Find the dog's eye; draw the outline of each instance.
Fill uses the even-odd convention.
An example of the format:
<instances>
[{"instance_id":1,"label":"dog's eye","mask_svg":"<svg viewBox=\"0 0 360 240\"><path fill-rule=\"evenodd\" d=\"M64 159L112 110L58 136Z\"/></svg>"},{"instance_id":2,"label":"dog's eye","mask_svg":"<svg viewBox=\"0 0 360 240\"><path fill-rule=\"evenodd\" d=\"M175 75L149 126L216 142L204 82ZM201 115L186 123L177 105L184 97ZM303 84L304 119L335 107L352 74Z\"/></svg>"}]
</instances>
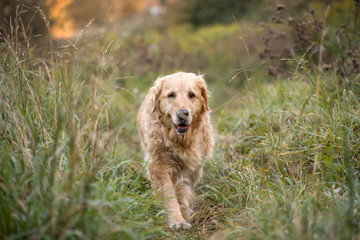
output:
<instances>
[{"instance_id":1,"label":"dog's eye","mask_svg":"<svg viewBox=\"0 0 360 240\"><path fill-rule=\"evenodd\" d=\"M189 94L189 98L194 98L195 96L195 94L191 92Z\"/></svg>"},{"instance_id":2,"label":"dog's eye","mask_svg":"<svg viewBox=\"0 0 360 240\"><path fill-rule=\"evenodd\" d=\"M167 97L170 98L174 98L175 97L175 93L171 92L173 93L169 93Z\"/></svg>"}]
</instances>

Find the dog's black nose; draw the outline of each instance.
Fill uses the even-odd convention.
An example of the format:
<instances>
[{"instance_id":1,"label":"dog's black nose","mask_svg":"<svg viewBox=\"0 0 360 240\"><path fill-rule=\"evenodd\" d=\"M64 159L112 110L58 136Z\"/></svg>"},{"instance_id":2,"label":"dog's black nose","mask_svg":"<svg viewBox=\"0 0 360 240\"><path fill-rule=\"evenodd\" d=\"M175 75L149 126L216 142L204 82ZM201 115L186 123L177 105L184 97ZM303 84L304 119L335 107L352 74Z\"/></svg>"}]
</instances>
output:
<instances>
[{"instance_id":1,"label":"dog's black nose","mask_svg":"<svg viewBox=\"0 0 360 240\"><path fill-rule=\"evenodd\" d=\"M187 119L189 115L189 111L185 109L181 109L177 111L177 114L180 120L185 120Z\"/></svg>"}]
</instances>

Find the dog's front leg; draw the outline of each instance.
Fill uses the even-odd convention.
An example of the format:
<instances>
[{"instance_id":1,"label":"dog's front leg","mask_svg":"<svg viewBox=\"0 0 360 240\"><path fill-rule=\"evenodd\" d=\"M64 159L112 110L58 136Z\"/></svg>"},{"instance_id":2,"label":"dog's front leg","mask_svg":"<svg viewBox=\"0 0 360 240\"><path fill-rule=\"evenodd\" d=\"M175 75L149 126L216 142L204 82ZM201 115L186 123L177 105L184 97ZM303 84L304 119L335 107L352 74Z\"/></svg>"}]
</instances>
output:
<instances>
[{"instance_id":1,"label":"dog's front leg","mask_svg":"<svg viewBox=\"0 0 360 240\"><path fill-rule=\"evenodd\" d=\"M154 163L150 163L149 170L150 179L151 183L153 189L158 190L164 200L164 204L167 211L168 224L170 228L171 227L186 229L192 226L186 221L182 215L180 206L177 198L176 197L176 191L173 183L171 179L170 172L168 167Z\"/></svg>"},{"instance_id":2,"label":"dog's front leg","mask_svg":"<svg viewBox=\"0 0 360 240\"><path fill-rule=\"evenodd\" d=\"M179 201L181 211L186 221L190 223L191 221L191 217L192 211L190 207L191 204L193 200L195 193L194 195L194 190L191 184L184 181L184 182L181 186L176 189L176 193L178 197L178 203Z\"/></svg>"}]
</instances>

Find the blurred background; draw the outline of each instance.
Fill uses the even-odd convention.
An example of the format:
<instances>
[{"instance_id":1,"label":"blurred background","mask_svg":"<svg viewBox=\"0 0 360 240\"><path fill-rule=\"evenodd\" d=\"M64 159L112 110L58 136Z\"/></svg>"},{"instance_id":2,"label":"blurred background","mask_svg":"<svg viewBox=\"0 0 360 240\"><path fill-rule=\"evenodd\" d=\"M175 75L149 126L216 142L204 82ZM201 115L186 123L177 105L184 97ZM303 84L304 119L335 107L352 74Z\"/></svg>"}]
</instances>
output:
<instances>
[{"instance_id":1,"label":"blurred background","mask_svg":"<svg viewBox=\"0 0 360 240\"><path fill-rule=\"evenodd\" d=\"M45 26L37 19L41 16L34 17L32 8L40 6L45 11L51 22L51 28L52 36L56 38L71 38L80 30L93 20L93 26L115 26L122 23L127 19L137 17L143 17L148 19L159 17L168 24L179 23L190 23L195 26L206 25L217 23L230 23L239 18L262 2L259 0L245 1L227 0L223 1L217 0L201 1L203 0L187 0L183 1L175 0L142 0L138 1L124 0L97 0L93 1L89 0L78 1L70 0L47 0L43 1L37 0L3 0L0 6L1 10L2 22L1 27L6 28L9 23L8 21L16 16L16 3L23 4L26 9L27 14L23 15L23 21L31 21L31 27L35 33L42 33L46 32Z\"/></svg>"},{"instance_id":2,"label":"blurred background","mask_svg":"<svg viewBox=\"0 0 360 240\"><path fill-rule=\"evenodd\" d=\"M27 44L35 46L34 51L37 56L49 55L48 47L55 47L60 51L69 50L68 42L76 42L77 46L103 43L112 41L116 42L112 53L117 56L115 66L110 71L118 73L117 81L119 89L126 84L125 78L144 79L146 88L157 76L179 71L186 71L204 73L212 87L217 89L214 98L220 106L229 100L226 96L236 96L238 90L250 77L249 73L254 72L273 77L283 76L292 71L291 65L281 59L301 56L313 42L319 42L325 23L335 30L345 22L352 23L353 17L354 0L320 0L304 1L253 0L249 1L229 0L141 0L137 1L125 0L84 0L80 1L70 0L3 0L0 4L0 31L5 35L11 33L12 26L16 25L18 39L27 38ZM312 52L308 56L316 61L319 44L315 44ZM329 52L336 48L330 40ZM293 24L289 20L304 17ZM325 14L325 9L331 5L330 12ZM49 45L49 37L53 43ZM328 66L333 64L327 61Z\"/></svg>"}]
</instances>

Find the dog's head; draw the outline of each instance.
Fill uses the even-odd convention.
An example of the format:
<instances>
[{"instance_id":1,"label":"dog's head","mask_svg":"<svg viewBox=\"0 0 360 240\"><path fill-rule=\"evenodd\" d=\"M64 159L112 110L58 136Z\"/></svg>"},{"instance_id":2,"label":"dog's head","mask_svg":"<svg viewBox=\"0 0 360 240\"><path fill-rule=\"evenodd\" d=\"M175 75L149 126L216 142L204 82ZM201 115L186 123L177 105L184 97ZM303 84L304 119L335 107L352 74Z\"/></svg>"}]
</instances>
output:
<instances>
[{"instance_id":1,"label":"dog's head","mask_svg":"<svg viewBox=\"0 0 360 240\"><path fill-rule=\"evenodd\" d=\"M191 73L186 73L180 72L156 79L153 89L153 112L157 112L164 122L166 124L175 128L176 132L180 135L185 134L195 121L196 122L202 114L209 110L208 103L208 96L206 84L202 76Z\"/></svg>"}]
</instances>

